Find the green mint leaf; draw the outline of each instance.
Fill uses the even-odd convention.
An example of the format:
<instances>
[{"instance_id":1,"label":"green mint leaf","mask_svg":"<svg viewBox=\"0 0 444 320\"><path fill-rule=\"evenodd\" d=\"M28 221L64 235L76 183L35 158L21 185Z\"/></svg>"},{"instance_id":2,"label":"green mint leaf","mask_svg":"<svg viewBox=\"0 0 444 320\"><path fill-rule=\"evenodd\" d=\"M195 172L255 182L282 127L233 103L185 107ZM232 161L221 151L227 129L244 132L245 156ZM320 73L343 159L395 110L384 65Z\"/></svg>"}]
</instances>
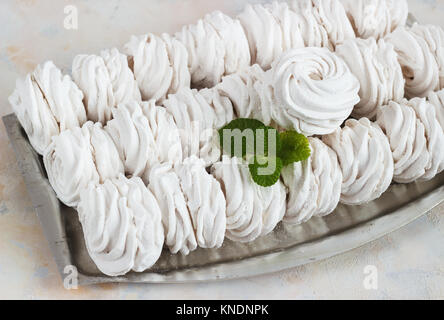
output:
<instances>
[{"instance_id":1,"label":"green mint leaf","mask_svg":"<svg viewBox=\"0 0 444 320\"><path fill-rule=\"evenodd\" d=\"M232 121L223 128L230 129L239 129L242 131L246 129L255 129L266 126L261 121L254 119L243 118L239 118Z\"/></svg>"},{"instance_id":2,"label":"green mint leaf","mask_svg":"<svg viewBox=\"0 0 444 320\"><path fill-rule=\"evenodd\" d=\"M249 169L252 176L253 181L260 186L265 187L271 187L279 181L281 173L283 166L282 160L277 157L256 157L253 163L249 165Z\"/></svg>"},{"instance_id":3,"label":"green mint leaf","mask_svg":"<svg viewBox=\"0 0 444 320\"><path fill-rule=\"evenodd\" d=\"M271 153L271 156L275 156L279 152L281 147L279 132L274 128L266 126L260 121L252 119L236 119L218 131L221 145L223 150L232 157L236 156L241 158L252 157L256 155L267 156ZM271 140L274 145L269 145Z\"/></svg>"},{"instance_id":4,"label":"green mint leaf","mask_svg":"<svg viewBox=\"0 0 444 320\"><path fill-rule=\"evenodd\" d=\"M280 134L281 148L278 155L282 160L284 166L290 165L295 162L298 162L306 160L310 157L311 151L308 139L303 135L294 131L285 131Z\"/></svg>"}]
</instances>

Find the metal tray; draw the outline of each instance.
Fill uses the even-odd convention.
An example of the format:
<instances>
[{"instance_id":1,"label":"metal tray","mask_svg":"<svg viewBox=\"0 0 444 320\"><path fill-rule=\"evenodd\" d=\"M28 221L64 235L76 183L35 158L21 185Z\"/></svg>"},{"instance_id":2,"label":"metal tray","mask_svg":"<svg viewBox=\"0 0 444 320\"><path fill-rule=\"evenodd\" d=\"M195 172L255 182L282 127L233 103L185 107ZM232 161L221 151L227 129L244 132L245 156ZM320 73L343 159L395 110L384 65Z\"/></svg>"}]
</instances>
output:
<instances>
[{"instance_id":1,"label":"metal tray","mask_svg":"<svg viewBox=\"0 0 444 320\"><path fill-rule=\"evenodd\" d=\"M11 114L3 118L11 143L16 154L17 160L33 205L38 216L62 277L65 267L70 265L76 266L79 274L79 285L116 282L161 283L176 283L219 280L253 276L282 270L331 257L363 245L395 230L402 227L425 214L444 200L444 173L431 181L404 185L393 185L380 199L363 206L350 206L340 205L332 215L322 218L314 218L304 225L294 226L280 224L273 233L249 244L236 243L226 240L222 248L210 250L199 249L188 256L172 255L165 249L157 264L150 270L143 273L132 273L119 277L109 277L101 273L90 258L85 247L82 229L75 210L60 203L49 183L41 158L32 148L25 133L15 115Z\"/></svg>"}]
</instances>

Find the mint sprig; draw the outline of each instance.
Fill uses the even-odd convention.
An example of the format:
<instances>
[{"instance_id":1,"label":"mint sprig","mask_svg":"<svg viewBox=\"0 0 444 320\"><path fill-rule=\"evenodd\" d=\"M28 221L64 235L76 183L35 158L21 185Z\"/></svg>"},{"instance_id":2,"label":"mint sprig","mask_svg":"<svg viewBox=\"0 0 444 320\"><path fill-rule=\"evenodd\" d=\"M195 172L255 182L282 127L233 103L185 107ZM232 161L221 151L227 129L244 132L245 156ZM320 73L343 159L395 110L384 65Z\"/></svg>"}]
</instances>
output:
<instances>
[{"instance_id":1,"label":"mint sprig","mask_svg":"<svg viewBox=\"0 0 444 320\"><path fill-rule=\"evenodd\" d=\"M303 135L295 131L286 131L279 134L282 146L278 155L282 160L284 166L286 166L296 162L304 161L310 157L311 151L308 139Z\"/></svg>"},{"instance_id":2,"label":"mint sprig","mask_svg":"<svg viewBox=\"0 0 444 320\"><path fill-rule=\"evenodd\" d=\"M220 143L223 150L232 157L237 157L245 159L249 161L249 169L255 183L261 186L266 187L272 186L279 181L281 172L284 167L293 163L303 161L310 157L311 151L307 137L295 131L287 131L279 133L276 129L265 125L260 121L253 119L247 119L243 118L234 120L220 130L219 129Z\"/></svg>"},{"instance_id":3,"label":"mint sprig","mask_svg":"<svg viewBox=\"0 0 444 320\"><path fill-rule=\"evenodd\" d=\"M223 150L232 157L246 158L250 158L256 155L266 156L270 153L274 153L273 157L279 152L281 147L280 136L276 129L265 125L260 121L252 119L245 119L243 118L234 120L224 127L219 130L220 144Z\"/></svg>"},{"instance_id":4,"label":"mint sprig","mask_svg":"<svg viewBox=\"0 0 444 320\"><path fill-rule=\"evenodd\" d=\"M260 160L259 157L255 157L253 163L249 165L249 170L252 177L256 184L263 187L268 187L272 186L278 182L280 177L283 166L282 160L278 157L263 157Z\"/></svg>"}]
</instances>

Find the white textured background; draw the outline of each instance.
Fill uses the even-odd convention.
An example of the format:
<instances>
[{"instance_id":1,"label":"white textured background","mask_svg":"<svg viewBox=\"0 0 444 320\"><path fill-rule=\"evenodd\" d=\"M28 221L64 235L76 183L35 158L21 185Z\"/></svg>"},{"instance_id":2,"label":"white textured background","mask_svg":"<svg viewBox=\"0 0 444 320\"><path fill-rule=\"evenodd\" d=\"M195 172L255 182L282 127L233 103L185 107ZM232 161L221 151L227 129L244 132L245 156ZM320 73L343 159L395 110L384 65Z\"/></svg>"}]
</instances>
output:
<instances>
[{"instance_id":1,"label":"white textured background","mask_svg":"<svg viewBox=\"0 0 444 320\"><path fill-rule=\"evenodd\" d=\"M444 299L444 206L406 227L371 244L323 262L316 263L275 274L242 280L193 285L101 285L69 291L64 289L45 239L33 210L6 135L4 125L0 123L0 298L32 299L71 298L91 298L194 299L296 299L397 298ZM30 71L39 63L51 59L58 65L68 69L73 57L80 53L96 53L104 48L123 45L132 34L171 32L178 31L183 24L194 22L208 12L218 9L226 13L234 13L242 9L247 0L45 0L0 0L0 117L11 112L7 99L14 87L16 78ZM444 25L444 0L409 0L410 10L420 21ZM64 12L63 8L70 4L75 5L79 12L79 28L76 32L63 29ZM363 284L364 276L363 271L366 265L375 265L379 271L379 290L365 291Z\"/></svg>"}]
</instances>

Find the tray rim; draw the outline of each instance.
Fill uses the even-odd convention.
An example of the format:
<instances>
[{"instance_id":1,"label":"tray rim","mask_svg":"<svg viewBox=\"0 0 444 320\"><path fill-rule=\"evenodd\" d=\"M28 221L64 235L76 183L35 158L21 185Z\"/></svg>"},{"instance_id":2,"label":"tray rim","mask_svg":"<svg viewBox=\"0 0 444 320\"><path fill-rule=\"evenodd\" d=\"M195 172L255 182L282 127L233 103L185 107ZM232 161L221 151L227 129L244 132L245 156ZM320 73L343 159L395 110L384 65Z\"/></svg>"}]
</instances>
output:
<instances>
[{"instance_id":1,"label":"tray rim","mask_svg":"<svg viewBox=\"0 0 444 320\"><path fill-rule=\"evenodd\" d=\"M385 215L360 224L355 227L321 239L311 241L291 247L281 251L268 253L236 261L217 263L211 266L206 266L195 269L188 269L172 271L165 273L130 273L122 277L92 276L78 272L78 284L82 286L104 283L192 283L220 281L252 277L281 271L318 261L324 260L363 246L403 227L421 217L437 206L444 202L444 186L441 186L423 197ZM19 145L20 141L14 138L18 135L17 129L22 128L15 114L10 114L2 118L28 192L57 265L60 276L63 281L65 265L73 265L64 226L61 222L49 221L47 210L60 210L61 205L57 198L48 181L41 173L35 177L30 177L30 170L34 172L40 170L40 164L32 159L26 159L22 153L23 148L35 152L27 139L22 141L22 145ZM30 192L30 187L38 184L42 193L38 197ZM60 234L54 234L54 223L58 223ZM410 210L414 206L416 210Z\"/></svg>"}]
</instances>

